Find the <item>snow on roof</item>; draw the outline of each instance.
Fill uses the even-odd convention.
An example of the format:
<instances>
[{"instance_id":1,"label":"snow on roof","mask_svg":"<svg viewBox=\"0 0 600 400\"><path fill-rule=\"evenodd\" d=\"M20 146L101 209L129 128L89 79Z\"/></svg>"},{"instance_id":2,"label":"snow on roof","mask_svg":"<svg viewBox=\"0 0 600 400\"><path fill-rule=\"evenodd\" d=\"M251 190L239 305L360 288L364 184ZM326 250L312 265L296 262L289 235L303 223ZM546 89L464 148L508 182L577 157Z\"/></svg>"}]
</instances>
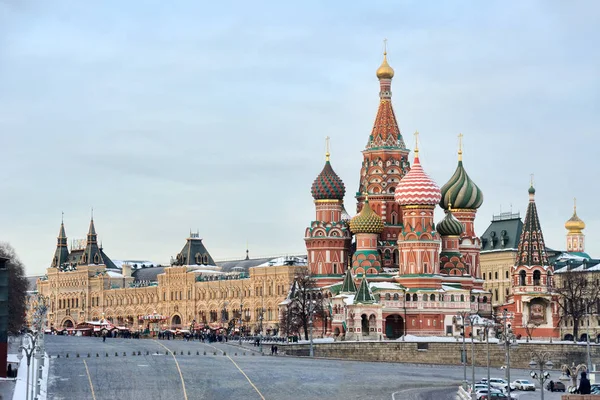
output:
<instances>
[{"instance_id":1,"label":"snow on roof","mask_svg":"<svg viewBox=\"0 0 600 400\"><path fill-rule=\"evenodd\" d=\"M403 286L397 283L393 282L369 282L369 286L371 290L376 289L384 289L399 290L403 290L404 288Z\"/></svg>"},{"instance_id":2,"label":"snow on roof","mask_svg":"<svg viewBox=\"0 0 600 400\"><path fill-rule=\"evenodd\" d=\"M108 270L106 272L109 277L120 278L125 278L123 277L125 276L120 273L114 271Z\"/></svg>"},{"instance_id":3,"label":"snow on roof","mask_svg":"<svg viewBox=\"0 0 600 400\"><path fill-rule=\"evenodd\" d=\"M205 269L200 268L196 269L193 269L188 272L197 273L201 273L216 274L218 275L225 274L221 271L210 269Z\"/></svg>"},{"instance_id":4,"label":"snow on roof","mask_svg":"<svg viewBox=\"0 0 600 400\"><path fill-rule=\"evenodd\" d=\"M468 292L468 290L460 288L454 287L456 286L446 285L442 284L442 290L445 291L455 291L464 292ZM476 292L474 289L473 292Z\"/></svg>"},{"instance_id":5,"label":"snow on roof","mask_svg":"<svg viewBox=\"0 0 600 400\"><path fill-rule=\"evenodd\" d=\"M351 295L342 295L346 297L343 298L343 300L345 304L350 305L354 304L355 295L353 294Z\"/></svg>"},{"instance_id":6,"label":"snow on roof","mask_svg":"<svg viewBox=\"0 0 600 400\"><path fill-rule=\"evenodd\" d=\"M268 261L265 263L258 265L258 267L281 266L287 265L308 266L307 258L303 257L291 256L283 256Z\"/></svg>"},{"instance_id":7,"label":"snow on roof","mask_svg":"<svg viewBox=\"0 0 600 400\"><path fill-rule=\"evenodd\" d=\"M150 266L156 265L158 264L151 261L144 260L146 261L134 260L112 260L114 264L117 268L122 269L123 264L128 264L133 268L134 264L135 264L140 268L143 266L149 267Z\"/></svg>"}]
</instances>

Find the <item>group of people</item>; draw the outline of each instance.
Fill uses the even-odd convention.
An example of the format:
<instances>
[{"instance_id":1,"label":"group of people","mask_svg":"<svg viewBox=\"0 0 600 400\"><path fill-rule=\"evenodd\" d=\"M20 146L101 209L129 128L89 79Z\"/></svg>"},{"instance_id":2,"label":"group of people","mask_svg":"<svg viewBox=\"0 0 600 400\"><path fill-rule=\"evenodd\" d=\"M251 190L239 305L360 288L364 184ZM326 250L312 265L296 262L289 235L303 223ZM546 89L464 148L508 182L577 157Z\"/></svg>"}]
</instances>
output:
<instances>
[{"instance_id":1,"label":"group of people","mask_svg":"<svg viewBox=\"0 0 600 400\"><path fill-rule=\"evenodd\" d=\"M278 353L278 349L277 345L271 345L271 355L277 355Z\"/></svg>"}]
</instances>

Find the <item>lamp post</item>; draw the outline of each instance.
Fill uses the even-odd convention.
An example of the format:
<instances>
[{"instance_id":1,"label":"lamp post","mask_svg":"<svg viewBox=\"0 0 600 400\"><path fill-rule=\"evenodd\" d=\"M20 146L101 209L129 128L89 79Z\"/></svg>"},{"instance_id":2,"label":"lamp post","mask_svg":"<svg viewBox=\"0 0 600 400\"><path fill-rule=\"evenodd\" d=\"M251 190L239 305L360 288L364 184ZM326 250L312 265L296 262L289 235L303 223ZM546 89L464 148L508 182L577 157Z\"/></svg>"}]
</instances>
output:
<instances>
[{"instance_id":1,"label":"lamp post","mask_svg":"<svg viewBox=\"0 0 600 400\"><path fill-rule=\"evenodd\" d=\"M477 314L472 314L470 315L469 316L469 320L471 328L471 355L472 361L472 383L474 389L475 381L475 349L474 342L475 334L474 327L475 327L478 316ZM476 395L475 390L472 390L472 398L476 400Z\"/></svg>"},{"instance_id":2,"label":"lamp post","mask_svg":"<svg viewBox=\"0 0 600 400\"><path fill-rule=\"evenodd\" d=\"M587 372L587 365L583 364L575 365L575 363L572 363L571 367L566 364L562 365L561 369L562 373L561 377L559 379L563 381L567 381L571 380L572 384L568 391L570 392L574 391L577 387L577 378L580 372Z\"/></svg>"},{"instance_id":3,"label":"lamp post","mask_svg":"<svg viewBox=\"0 0 600 400\"><path fill-rule=\"evenodd\" d=\"M403 295L403 299L404 319L404 330L402 340L405 341L405 338L407 334L408 324L406 315L407 313L406 303L407 299L407 288L402 288Z\"/></svg>"},{"instance_id":4,"label":"lamp post","mask_svg":"<svg viewBox=\"0 0 600 400\"><path fill-rule=\"evenodd\" d=\"M316 301L311 299L308 303L309 319L309 325L310 345L309 356L314 358L313 337L313 314L315 313L316 305Z\"/></svg>"},{"instance_id":5,"label":"lamp post","mask_svg":"<svg viewBox=\"0 0 600 400\"><path fill-rule=\"evenodd\" d=\"M490 393L490 360L489 337L489 332L490 328L494 327L495 325L492 321L486 320L483 324L483 328L484 328L481 334L485 336L486 344L486 355L487 359L486 363L487 373L487 385L488 393ZM483 341L483 337L482 336L481 341ZM492 317L493 319L493 314Z\"/></svg>"},{"instance_id":6,"label":"lamp post","mask_svg":"<svg viewBox=\"0 0 600 400\"><path fill-rule=\"evenodd\" d=\"M27 366L26 389L26 400L29 400L30 398L29 380L30 372L31 359L34 354L36 350L36 344L37 338L33 335L29 333L25 333L24 337L29 339L29 344L25 346L24 341L22 336L21 340L21 344L19 348L18 358L20 362L23 357L23 352L24 350L27 361ZM31 397L33 400L33 393Z\"/></svg>"},{"instance_id":7,"label":"lamp post","mask_svg":"<svg viewBox=\"0 0 600 400\"><path fill-rule=\"evenodd\" d=\"M461 322L462 334L462 348L461 359L463 366L463 371L464 375L463 382L464 389L466 390L468 385L466 367L466 348L465 335L466 337L465 328L466 322L468 317L470 313L467 311L462 311L457 313L456 318L460 318Z\"/></svg>"},{"instance_id":8,"label":"lamp post","mask_svg":"<svg viewBox=\"0 0 600 400\"><path fill-rule=\"evenodd\" d=\"M264 308L260 308L259 320L259 350L262 354L263 351L262 346L262 338L263 320Z\"/></svg>"},{"instance_id":9,"label":"lamp post","mask_svg":"<svg viewBox=\"0 0 600 400\"><path fill-rule=\"evenodd\" d=\"M499 345L505 348L506 363L505 376L508 384L507 389L508 397L510 398L511 387L510 386L510 348L517 345L516 337L513 333L507 321L513 317L508 313L507 309L504 309L502 313L503 327L503 332L500 339Z\"/></svg>"},{"instance_id":10,"label":"lamp post","mask_svg":"<svg viewBox=\"0 0 600 400\"><path fill-rule=\"evenodd\" d=\"M240 305L240 311L239 320L240 324L239 333L239 344L241 347L242 343L242 335L243 317L243 300L241 300Z\"/></svg>"},{"instance_id":11,"label":"lamp post","mask_svg":"<svg viewBox=\"0 0 600 400\"><path fill-rule=\"evenodd\" d=\"M533 369L530 372L531 378L539 380L541 388L541 400L544 400L544 382L550 378L550 373L544 369L553 369L553 363L550 359L550 353L544 352L539 353L537 352L532 352L531 356L532 358L528 365ZM539 368L539 374L534 370L536 367ZM509 384L510 387L510 381Z\"/></svg>"}]
</instances>

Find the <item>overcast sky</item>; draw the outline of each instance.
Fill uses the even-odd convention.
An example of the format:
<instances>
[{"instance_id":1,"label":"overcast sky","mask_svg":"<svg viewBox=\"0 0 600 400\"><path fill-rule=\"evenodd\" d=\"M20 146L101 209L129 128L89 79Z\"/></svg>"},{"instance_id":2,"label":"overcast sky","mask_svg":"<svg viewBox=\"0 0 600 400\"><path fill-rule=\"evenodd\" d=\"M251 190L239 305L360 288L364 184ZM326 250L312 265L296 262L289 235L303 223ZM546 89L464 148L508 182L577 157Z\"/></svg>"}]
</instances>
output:
<instances>
[{"instance_id":1,"label":"overcast sky","mask_svg":"<svg viewBox=\"0 0 600 400\"><path fill-rule=\"evenodd\" d=\"M362 155L378 107L378 83L374 73L381 61L382 38L388 38L389 61L396 72L392 85L395 113L409 149L414 147L413 131L419 129L422 167L442 186L456 169L457 133L464 133L465 168L486 196L475 225L481 235L496 212L513 210L525 213L530 174L535 173L538 210L548 247L565 248L564 222L571 216L573 196L578 198L578 214L586 223L587 251L600 258L600 234L598 153L600 126L600 1L337 1L265 2L0 0L0 101L1 175L0 240L12 243L31 275L42 273L51 262L63 210L68 240L86 237L92 205L97 231L109 257L145 259L165 263L181 249L191 229L198 230L214 259L243 257L247 241L252 256L304 252L304 230L315 214L309 187L324 163L324 136L331 136L332 165L347 185L346 208L353 215Z\"/></svg>"}]
</instances>

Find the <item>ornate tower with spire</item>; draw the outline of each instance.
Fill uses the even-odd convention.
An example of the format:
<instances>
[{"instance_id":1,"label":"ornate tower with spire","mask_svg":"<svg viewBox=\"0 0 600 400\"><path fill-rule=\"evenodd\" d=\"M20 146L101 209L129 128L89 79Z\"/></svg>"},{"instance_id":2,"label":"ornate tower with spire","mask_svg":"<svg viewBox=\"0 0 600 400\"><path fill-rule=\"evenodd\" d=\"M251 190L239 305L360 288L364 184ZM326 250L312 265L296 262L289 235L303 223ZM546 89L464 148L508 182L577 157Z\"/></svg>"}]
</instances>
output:
<instances>
[{"instance_id":1,"label":"ornate tower with spire","mask_svg":"<svg viewBox=\"0 0 600 400\"><path fill-rule=\"evenodd\" d=\"M67 243L67 237L65 233L64 223L61 219L61 223L57 240L57 245L54 256L52 262L51 267L55 268L59 268L68 261L69 253Z\"/></svg>"},{"instance_id":2,"label":"ornate tower with spire","mask_svg":"<svg viewBox=\"0 0 600 400\"><path fill-rule=\"evenodd\" d=\"M584 221L579 218L577 214L576 203L576 199L574 199L573 215L570 219L566 221L565 226L567 230L567 252L585 252L585 236L582 231L585 227Z\"/></svg>"},{"instance_id":3,"label":"ornate tower with spire","mask_svg":"<svg viewBox=\"0 0 600 400\"><path fill-rule=\"evenodd\" d=\"M512 273L512 292L508 300L508 309L514 314L513 329L516 334L526 334L525 329L528 325L533 324L537 326L535 334L542 337L555 336L554 329L558 320L558 308L556 304L556 296L552 292L552 281L553 269L549 264L535 200L535 189L532 181L529 190L529 201L517 252L515 264Z\"/></svg>"},{"instance_id":4,"label":"ornate tower with spire","mask_svg":"<svg viewBox=\"0 0 600 400\"><path fill-rule=\"evenodd\" d=\"M440 201L440 205L444 210L448 210L453 207L452 214L463 226L463 231L460 235L460 240L459 249L463 256L468 269L468 273L476 278L481 278L480 257L481 242L474 229L474 222L478 208L483 204L483 193L475 183L471 180L463 166L462 135L460 133L459 138L458 163L457 168L448 182L442 187L441 191L442 197Z\"/></svg>"},{"instance_id":5,"label":"ornate tower with spire","mask_svg":"<svg viewBox=\"0 0 600 400\"><path fill-rule=\"evenodd\" d=\"M400 207L403 222L402 229L398 237L397 242L399 257L399 275L422 274L432 274L439 273L439 248L441 240L439 235L435 230L434 219L434 210L441 198L440 189L436 184L424 171L420 163L418 145L418 132L415 132L416 143L415 145L413 166L400 182L395 191L395 200Z\"/></svg>"},{"instance_id":6,"label":"ornate tower with spire","mask_svg":"<svg viewBox=\"0 0 600 400\"><path fill-rule=\"evenodd\" d=\"M79 265L100 265L104 264L104 262L101 251L100 247L98 246L97 235L95 228L93 217L92 216L90 223L89 230L87 235L86 246L79 260Z\"/></svg>"},{"instance_id":7,"label":"ornate tower with spire","mask_svg":"<svg viewBox=\"0 0 600 400\"><path fill-rule=\"evenodd\" d=\"M379 105L373 128L364 151L359 186L356 196L358 203L356 212L360 212L365 200L365 193L368 194L371 208L381 217L384 223L384 227L379 239L379 250L382 254L383 258L382 262L385 267L397 267L398 263L396 253L396 241L400 232L402 221L399 207L394 200L395 190L400 181L410 168L408 160L408 153L396 119L391 100L392 95L391 86L394 71L388 63L386 50L384 48L383 61L376 73L380 85L379 100Z\"/></svg>"},{"instance_id":8,"label":"ornate tower with spire","mask_svg":"<svg viewBox=\"0 0 600 400\"><path fill-rule=\"evenodd\" d=\"M305 231L305 240L308 256L308 264L312 274L321 275L338 275L344 273L344 268L348 261L351 238L347 220L344 215L343 199L345 194L345 185L333 169L330 162L329 143L329 137L327 140L325 165L313 183L311 191L315 203L316 217Z\"/></svg>"}]
</instances>

